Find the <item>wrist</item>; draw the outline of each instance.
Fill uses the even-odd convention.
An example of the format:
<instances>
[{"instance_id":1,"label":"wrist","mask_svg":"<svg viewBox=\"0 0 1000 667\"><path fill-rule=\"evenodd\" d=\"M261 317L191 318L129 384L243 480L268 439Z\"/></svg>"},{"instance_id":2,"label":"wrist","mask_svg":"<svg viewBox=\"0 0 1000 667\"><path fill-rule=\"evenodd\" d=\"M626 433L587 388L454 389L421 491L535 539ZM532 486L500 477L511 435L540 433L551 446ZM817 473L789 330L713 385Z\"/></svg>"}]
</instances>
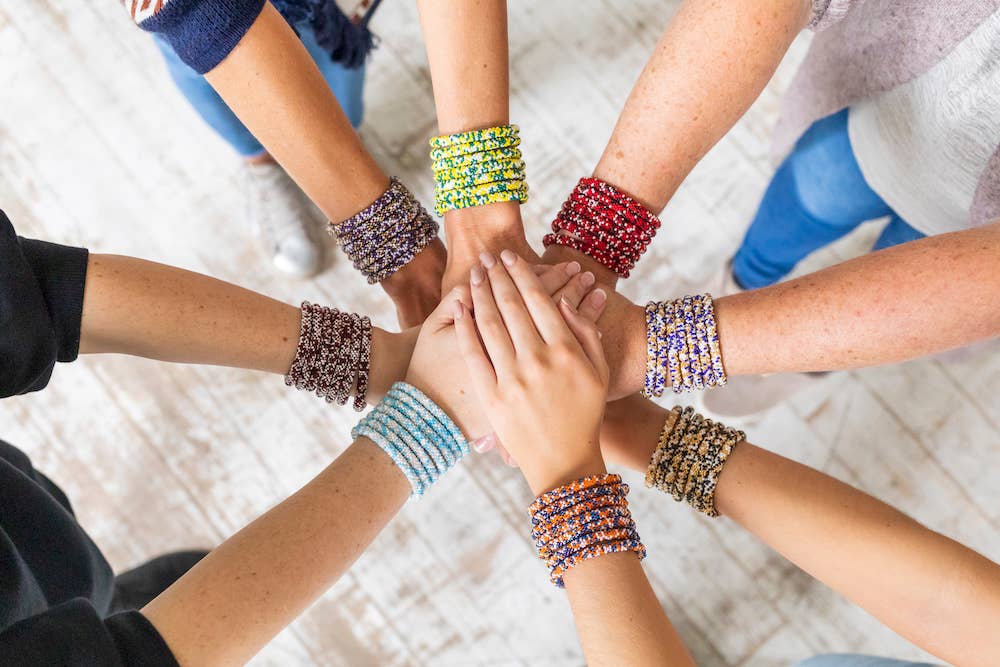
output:
<instances>
[{"instance_id":1,"label":"wrist","mask_svg":"<svg viewBox=\"0 0 1000 667\"><path fill-rule=\"evenodd\" d=\"M372 327L372 349L370 367L369 396L372 401L382 398L394 383L404 378L419 332L419 327L413 327L398 333L389 332L380 328Z\"/></svg>"},{"instance_id":2,"label":"wrist","mask_svg":"<svg viewBox=\"0 0 1000 667\"><path fill-rule=\"evenodd\" d=\"M450 249L454 252L469 252L476 256L483 251L497 251L511 244L519 247L527 245L520 210L520 204L516 202L502 202L492 204L448 211L444 216L444 223Z\"/></svg>"},{"instance_id":3,"label":"wrist","mask_svg":"<svg viewBox=\"0 0 1000 667\"><path fill-rule=\"evenodd\" d=\"M645 378L647 350L645 308L615 293L611 293L608 306L598 323L611 373L609 392L609 401L635 394L643 388Z\"/></svg>"},{"instance_id":4,"label":"wrist","mask_svg":"<svg viewBox=\"0 0 1000 667\"><path fill-rule=\"evenodd\" d=\"M605 474L607 470L603 457L599 449L595 448L584 455L571 461L561 461L551 464L539 466L522 466L522 471L533 493L536 497L541 494L587 476ZM599 439L595 436L592 441L596 443Z\"/></svg>"}]
</instances>

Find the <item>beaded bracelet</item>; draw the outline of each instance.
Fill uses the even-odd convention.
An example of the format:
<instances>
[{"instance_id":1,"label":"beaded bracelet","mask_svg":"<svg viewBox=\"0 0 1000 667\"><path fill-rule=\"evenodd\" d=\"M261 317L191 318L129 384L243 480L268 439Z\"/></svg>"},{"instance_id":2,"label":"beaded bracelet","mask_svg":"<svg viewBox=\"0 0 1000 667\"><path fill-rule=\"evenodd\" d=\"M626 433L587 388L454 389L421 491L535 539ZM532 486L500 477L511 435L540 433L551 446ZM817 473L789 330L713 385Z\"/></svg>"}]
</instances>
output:
<instances>
[{"instance_id":1,"label":"beaded bracelet","mask_svg":"<svg viewBox=\"0 0 1000 667\"><path fill-rule=\"evenodd\" d=\"M542 239L545 247L555 244L571 247L589 256L625 279L648 246L661 224L656 216L637 201L611 184L596 178L581 178L552 223L552 232Z\"/></svg>"},{"instance_id":2,"label":"beaded bracelet","mask_svg":"<svg viewBox=\"0 0 1000 667\"><path fill-rule=\"evenodd\" d=\"M408 263L438 235L438 224L414 196L397 178L393 177L387 190L366 208L341 223L329 223L329 230L351 260L355 268L365 275L370 285L383 281Z\"/></svg>"},{"instance_id":3,"label":"beaded bracelet","mask_svg":"<svg viewBox=\"0 0 1000 667\"><path fill-rule=\"evenodd\" d=\"M412 494L418 498L469 451L468 443L461 431L448 415L420 390L404 382L397 382L371 412L362 419L352 431L352 437L365 437L371 440L390 457L411 484Z\"/></svg>"},{"instance_id":4,"label":"beaded bracelet","mask_svg":"<svg viewBox=\"0 0 1000 667\"><path fill-rule=\"evenodd\" d=\"M722 469L734 447L745 440L745 433L705 418L688 407L682 409L678 406L671 411L660 435L658 445L651 458L645 478L646 486L656 488L671 495L676 501L685 501L695 509L711 517L720 515L715 507L714 495Z\"/></svg>"},{"instance_id":5,"label":"beaded bracelet","mask_svg":"<svg viewBox=\"0 0 1000 667\"><path fill-rule=\"evenodd\" d=\"M616 474L603 474L582 478L541 495L528 507L532 528L531 535L541 559L549 569L551 582L563 588L563 575L571 568L587 559L610 553L632 551L642 560L647 553L639 537L627 503L628 486Z\"/></svg>"},{"instance_id":6,"label":"beaded bracelet","mask_svg":"<svg viewBox=\"0 0 1000 667\"><path fill-rule=\"evenodd\" d=\"M710 293L667 301L648 303L645 309L647 332L647 359L645 380L642 394L647 397L658 397L664 393L668 377L674 393L725 385L727 378L723 364L712 299Z\"/></svg>"},{"instance_id":7,"label":"beaded bracelet","mask_svg":"<svg viewBox=\"0 0 1000 667\"><path fill-rule=\"evenodd\" d=\"M344 405L354 391L355 397L353 408L359 412L365 408L370 368L372 331L370 318L304 302L301 306L300 334L294 359L285 378L286 385L302 390L313 391L328 402Z\"/></svg>"},{"instance_id":8,"label":"beaded bracelet","mask_svg":"<svg viewBox=\"0 0 1000 667\"><path fill-rule=\"evenodd\" d=\"M435 210L440 216L448 211L508 201L526 202L528 198L528 190L525 181L525 167L520 149L519 128L515 125L507 125L434 137L430 140L432 165L435 175Z\"/></svg>"}]
</instances>

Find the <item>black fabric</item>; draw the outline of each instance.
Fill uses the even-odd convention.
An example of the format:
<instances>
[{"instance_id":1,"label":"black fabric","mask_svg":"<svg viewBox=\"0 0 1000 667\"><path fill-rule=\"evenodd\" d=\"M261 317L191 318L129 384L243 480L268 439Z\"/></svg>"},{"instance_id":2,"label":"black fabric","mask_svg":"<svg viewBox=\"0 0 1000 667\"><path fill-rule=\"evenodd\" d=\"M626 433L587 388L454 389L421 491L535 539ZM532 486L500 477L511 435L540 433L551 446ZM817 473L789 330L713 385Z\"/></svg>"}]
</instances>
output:
<instances>
[{"instance_id":1,"label":"black fabric","mask_svg":"<svg viewBox=\"0 0 1000 667\"><path fill-rule=\"evenodd\" d=\"M178 665L161 636L139 612L131 611L107 617L114 586L113 572L101 552L77 522L67 498L57 486L36 470L23 452L0 440L0 666L142 666ZM0 398L42 389L48 382L56 361L73 361L78 352L88 251L18 238L8 218L0 210Z\"/></svg>"},{"instance_id":2,"label":"black fabric","mask_svg":"<svg viewBox=\"0 0 1000 667\"><path fill-rule=\"evenodd\" d=\"M0 398L40 390L48 384L56 361L73 361L78 353L84 289L88 256L87 250L19 238L6 215L0 210Z\"/></svg>"},{"instance_id":3,"label":"black fabric","mask_svg":"<svg viewBox=\"0 0 1000 667\"><path fill-rule=\"evenodd\" d=\"M65 496L49 479L34 469L25 453L0 440L0 665L171 665L177 664L166 644L145 617L134 611L121 613L105 618L112 598L115 577L103 555L76 520Z\"/></svg>"}]
</instances>

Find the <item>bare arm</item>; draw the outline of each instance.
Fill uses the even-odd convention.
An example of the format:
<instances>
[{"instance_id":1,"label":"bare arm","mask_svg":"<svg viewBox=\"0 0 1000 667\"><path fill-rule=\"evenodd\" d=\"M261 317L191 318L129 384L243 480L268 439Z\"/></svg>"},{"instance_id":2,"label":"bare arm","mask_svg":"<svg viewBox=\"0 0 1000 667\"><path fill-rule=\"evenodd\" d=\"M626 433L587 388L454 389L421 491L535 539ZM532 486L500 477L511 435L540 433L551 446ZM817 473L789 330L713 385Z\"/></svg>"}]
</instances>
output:
<instances>
[{"instance_id":1,"label":"bare arm","mask_svg":"<svg viewBox=\"0 0 1000 667\"><path fill-rule=\"evenodd\" d=\"M811 14L809 0L756 0L734 3L723 0L686 0L666 29L634 87L594 173L598 177L618 185L656 212L661 210L693 167L746 111L770 79L795 36L805 27Z\"/></svg>"},{"instance_id":2,"label":"bare arm","mask_svg":"<svg viewBox=\"0 0 1000 667\"><path fill-rule=\"evenodd\" d=\"M331 221L341 221L364 209L387 189L389 179L365 148L315 64L290 27L270 3L265 3L260 15L233 51L217 66L206 74L206 78L228 105ZM381 283L396 303L404 327L420 323L440 298L440 276L444 269L445 251L441 240L435 240L404 267Z\"/></svg>"},{"instance_id":3,"label":"bare arm","mask_svg":"<svg viewBox=\"0 0 1000 667\"><path fill-rule=\"evenodd\" d=\"M661 211L694 166L731 128L755 100L773 74L796 34L804 28L811 14L809 0L756 0L735 3L722 0L685 0L669 24L631 92L593 175L632 195L654 213ZM577 260L597 275L601 283L614 286L618 275L578 252L555 244L545 251L546 262Z\"/></svg>"},{"instance_id":4,"label":"bare arm","mask_svg":"<svg viewBox=\"0 0 1000 667\"><path fill-rule=\"evenodd\" d=\"M242 665L322 594L348 569L405 503L412 488L390 458L368 440L361 438L306 486L231 537L142 610L166 642L181 665Z\"/></svg>"},{"instance_id":5,"label":"bare arm","mask_svg":"<svg viewBox=\"0 0 1000 667\"><path fill-rule=\"evenodd\" d=\"M859 257L791 281L714 300L725 371L732 376L764 373L838 370L899 362L965 345L1000 335L1000 312L995 295L1000 294L1000 221L983 227L926 238ZM642 388L646 357L644 308L612 293L607 311L600 322L612 371L612 397L626 396Z\"/></svg>"},{"instance_id":6,"label":"bare arm","mask_svg":"<svg viewBox=\"0 0 1000 667\"><path fill-rule=\"evenodd\" d=\"M611 554L582 562L567 572L564 579L578 634L588 665L642 665L674 667L695 666L694 662L656 597L638 559L632 554Z\"/></svg>"},{"instance_id":7,"label":"bare arm","mask_svg":"<svg viewBox=\"0 0 1000 667\"><path fill-rule=\"evenodd\" d=\"M888 505L825 474L745 442L737 446L722 470L715 496L716 508L751 532L802 569L868 611L886 625L923 648L953 664L991 666L1000 652L1000 639L994 629L1000 616L1000 567L974 551L918 523ZM609 405L601 442L606 456L636 470L645 471L668 412L635 396Z\"/></svg>"},{"instance_id":8,"label":"bare arm","mask_svg":"<svg viewBox=\"0 0 1000 667\"><path fill-rule=\"evenodd\" d=\"M90 254L85 288L80 353L120 353L173 362L229 366L283 374L287 373L295 355L300 329L300 309L243 288L200 274L148 261L123 256ZM372 328L371 396L382 396L393 382L403 378L415 337L415 330L396 334Z\"/></svg>"},{"instance_id":9,"label":"bare arm","mask_svg":"<svg viewBox=\"0 0 1000 667\"><path fill-rule=\"evenodd\" d=\"M421 24L427 47L440 133L445 134L509 124L509 80L506 0L418 0ZM508 248L528 257L534 256L525 239L518 202L505 202L447 212L444 217L450 252L444 285L445 290L467 279L469 270L482 251L495 252Z\"/></svg>"}]
</instances>

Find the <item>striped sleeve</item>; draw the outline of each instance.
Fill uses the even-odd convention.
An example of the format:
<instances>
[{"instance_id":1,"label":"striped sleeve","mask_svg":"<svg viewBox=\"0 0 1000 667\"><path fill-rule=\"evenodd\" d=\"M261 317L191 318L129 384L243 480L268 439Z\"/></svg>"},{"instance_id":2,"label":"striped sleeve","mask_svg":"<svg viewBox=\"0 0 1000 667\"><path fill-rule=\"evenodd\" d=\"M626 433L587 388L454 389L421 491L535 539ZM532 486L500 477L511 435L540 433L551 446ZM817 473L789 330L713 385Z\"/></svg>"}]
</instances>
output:
<instances>
[{"instance_id":1,"label":"striped sleeve","mask_svg":"<svg viewBox=\"0 0 1000 667\"><path fill-rule=\"evenodd\" d=\"M168 41L180 58L200 74L206 73L222 62L248 31L262 10L265 0L124 0L125 7L138 26L146 31L159 34Z\"/></svg>"},{"instance_id":2,"label":"striped sleeve","mask_svg":"<svg viewBox=\"0 0 1000 667\"><path fill-rule=\"evenodd\" d=\"M814 31L819 32L837 23L847 15L856 0L811 0L812 12L809 28Z\"/></svg>"}]
</instances>

